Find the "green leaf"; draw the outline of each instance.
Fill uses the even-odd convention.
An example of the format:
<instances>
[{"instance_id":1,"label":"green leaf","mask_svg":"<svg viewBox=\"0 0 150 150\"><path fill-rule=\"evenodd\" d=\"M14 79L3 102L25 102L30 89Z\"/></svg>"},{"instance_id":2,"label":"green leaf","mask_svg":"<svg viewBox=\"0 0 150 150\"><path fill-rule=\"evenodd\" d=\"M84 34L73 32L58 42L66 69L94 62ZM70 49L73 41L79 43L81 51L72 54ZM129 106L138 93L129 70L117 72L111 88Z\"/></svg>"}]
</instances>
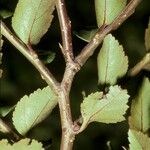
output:
<instances>
[{"instance_id":1,"label":"green leaf","mask_svg":"<svg viewBox=\"0 0 150 150\"><path fill-rule=\"evenodd\" d=\"M138 131L147 132L150 127L150 82L148 78L144 78L141 88L139 91L139 92L136 98L132 101L131 108L131 116L129 118L129 122L130 128L138 130Z\"/></svg>"},{"instance_id":2,"label":"green leaf","mask_svg":"<svg viewBox=\"0 0 150 150\"><path fill-rule=\"evenodd\" d=\"M13 110L15 106L8 106L4 107L0 107L0 118L1 116L4 117L8 115L6 114L8 114Z\"/></svg>"},{"instance_id":3,"label":"green leaf","mask_svg":"<svg viewBox=\"0 0 150 150\"><path fill-rule=\"evenodd\" d=\"M14 14L8 10L4 9L1 9L0 12L0 18L1 16L4 20L5 19L10 17Z\"/></svg>"},{"instance_id":4,"label":"green leaf","mask_svg":"<svg viewBox=\"0 0 150 150\"><path fill-rule=\"evenodd\" d=\"M35 140L31 140L26 138L27 139L23 139L13 144L14 145L9 144L7 139L4 139L0 141L0 146L1 150L44 150L44 148L42 148L42 144L39 142Z\"/></svg>"},{"instance_id":5,"label":"green leaf","mask_svg":"<svg viewBox=\"0 0 150 150\"><path fill-rule=\"evenodd\" d=\"M48 87L44 87L46 88L36 90L36 91L28 96L25 96L18 102L14 112L13 113L13 123L15 127L20 134L25 135L31 128L45 119L50 113L56 105L57 103L57 98L53 91Z\"/></svg>"},{"instance_id":6,"label":"green leaf","mask_svg":"<svg viewBox=\"0 0 150 150\"><path fill-rule=\"evenodd\" d=\"M19 0L14 15L12 19L12 26L14 30L19 37L24 43L29 44L37 44L40 40L42 36L46 33L50 25L53 18L52 12L53 14L55 4L55 0Z\"/></svg>"},{"instance_id":7,"label":"green leaf","mask_svg":"<svg viewBox=\"0 0 150 150\"><path fill-rule=\"evenodd\" d=\"M145 32L145 42L146 50L149 51L150 51L150 18L149 21L148 27Z\"/></svg>"},{"instance_id":8,"label":"green leaf","mask_svg":"<svg viewBox=\"0 0 150 150\"><path fill-rule=\"evenodd\" d=\"M52 52L48 54L47 57L44 61L45 64L49 64L50 63L54 60L55 56L55 53Z\"/></svg>"},{"instance_id":9,"label":"green leaf","mask_svg":"<svg viewBox=\"0 0 150 150\"><path fill-rule=\"evenodd\" d=\"M2 52L2 48L3 44L2 35L0 35L0 66L2 63L2 54L3 56ZM2 76L2 72L3 72L1 68L0 70L0 79Z\"/></svg>"},{"instance_id":10,"label":"green leaf","mask_svg":"<svg viewBox=\"0 0 150 150\"><path fill-rule=\"evenodd\" d=\"M108 84L112 85L116 84L118 78L120 78L126 74L128 67L128 58L129 57L125 56L122 45L119 45L119 42L110 34L108 34L104 39L104 41L101 49L98 55L97 61L98 65L98 75L99 83L104 84Z\"/></svg>"},{"instance_id":11,"label":"green leaf","mask_svg":"<svg viewBox=\"0 0 150 150\"><path fill-rule=\"evenodd\" d=\"M42 53L41 53L39 57L44 63L45 64L50 64L55 58L56 53L49 51L48 52Z\"/></svg>"},{"instance_id":12,"label":"green leaf","mask_svg":"<svg viewBox=\"0 0 150 150\"><path fill-rule=\"evenodd\" d=\"M89 31L87 30L82 30L78 32L74 32L77 37L86 42L90 42L92 38L98 30L99 29L93 29Z\"/></svg>"},{"instance_id":13,"label":"green leaf","mask_svg":"<svg viewBox=\"0 0 150 150\"><path fill-rule=\"evenodd\" d=\"M113 22L113 21L125 7L127 2L127 0L95 0L95 7L96 15L97 23L99 27L103 25L103 24L107 25Z\"/></svg>"},{"instance_id":14,"label":"green leaf","mask_svg":"<svg viewBox=\"0 0 150 150\"><path fill-rule=\"evenodd\" d=\"M95 121L99 122L108 123L114 123L119 122L125 120L124 115L128 107L126 104L127 104L129 96L126 90L122 90L119 86L115 85L117 86L111 86L108 93L109 94L103 95L103 92L98 92L90 94L89 96L84 99L82 104L81 105L81 112L83 120L83 125L82 123L81 130L82 130L91 122L95 122Z\"/></svg>"},{"instance_id":15,"label":"green leaf","mask_svg":"<svg viewBox=\"0 0 150 150\"><path fill-rule=\"evenodd\" d=\"M128 136L128 138L130 143L129 148L130 146L130 150L149 150L150 146L150 138L146 135L145 135L141 132L135 131L137 130L132 130L130 129L128 133L129 138Z\"/></svg>"}]
</instances>

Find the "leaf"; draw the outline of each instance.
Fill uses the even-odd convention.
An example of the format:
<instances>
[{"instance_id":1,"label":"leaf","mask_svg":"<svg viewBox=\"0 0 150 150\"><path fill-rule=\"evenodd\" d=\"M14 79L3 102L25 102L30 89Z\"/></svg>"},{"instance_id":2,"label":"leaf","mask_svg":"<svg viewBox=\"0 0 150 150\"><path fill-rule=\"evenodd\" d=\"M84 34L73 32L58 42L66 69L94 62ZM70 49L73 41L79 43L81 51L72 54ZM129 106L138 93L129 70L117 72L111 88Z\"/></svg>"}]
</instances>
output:
<instances>
[{"instance_id":1,"label":"leaf","mask_svg":"<svg viewBox=\"0 0 150 150\"><path fill-rule=\"evenodd\" d=\"M98 75L99 83L103 84L107 84L114 85L117 81L118 78L120 78L126 74L128 67L128 58L129 57L125 56L122 45L119 45L118 41L110 34L108 34L104 39L104 41L101 49L98 55L97 61L98 65Z\"/></svg>"},{"instance_id":2,"label":"leaf","mask_svg":"<svg viewBox=\"0 0 150 150\"><path fill-rule=\"evenodd\" d=\"M2 139L4 140L0 140L0 147L4 150L11 150L11 145L9 144L7 139Z\"/></svg>"},{"instance_id":3,"label":"leaf","mask_svg":"<svg viewBox=\"0 0 150 150\"><path fill-rule=\"evenodd\" d=\"M4 9L1 9L0 12L0 18L1 16L4 20L5 19L10 17L14 14L8 10Z\"/></svg>"},{"instance_id":4,"label":"leaf","mask_svg":"<svg viewBox=\"0 0 150 150\"><path fill-rule=\"evenodd\" d=\"M139 132L135 130L130 129L128 133L129 138L128 136L128 138L130 143L129 148L130 146L130 150L149 150L150 146L150 138L146 135L145 135L141 132Z\"/></svg>"},{"instance_id":5,"label":"leaf","mask_svg":"<svg viewBox=\"0 0 150 150\"><path fill-rule=\"evenodd\" d=\"M2 35L0 35L0 66L2 63L2 54L3 56L2 52L2 48L3 44ZM0 70L0 79L2 76L2 72L3 72L1 68Z\"/></svg>"},{"instance_id":6,"label":"leaf","mask_svg":"<svg viewBox=\"0 0 150 150\"><path fill-rule=\"evenodd\" d=\"M50 113L56 105L57 103L57 98L53 91L48 87L44 87L46 88L36 90L36 91L28 96L25 95L17 104L17 105L14 112L13 113L13 123L15 127L20 134L25 135L31 128L45 119Z\"/></svg>"},{"instance_id":7,"label":"leaf","mask_svg":"<svg viewBox=\"0 0 150 150\"><path fill-rule=\"evenodd\" d=\"M52 21L53 17L52 12L53 14L55 4L55 0L19 0L19 1L15 10L14 17L13 15L12 22L12 26L14 30L19 37L24 43L29 44L37 44L40 40L42 36L46 33Z\"/></svg>"},{"instance_id":8,"label":"leaf","mask_svg":"<svg viewBox=\"0 0 150 150\"><path fill-rule=\"evenodd\" d=\"M6 114L8 114L13 110L15 106L8 106L4 107L0 107L0 118L1 116L4 117L8 115Z\"/></svg>"},{"instance_id":9,"label":"leaf","mask_svg":"<svg viewBox=\"0 0 150 150\"><path fill-rule=\"evenodd\" d=\"M87 30L82 30L78 32L74 32L77 37L86 42L90 42L90 41L95 34L98 30L99 29L93 29L89 31Z\"/></svg>"},{"instance_id":10,"label":"leaf","mask_svg":"<svg viewBox=\"0 0 150 150\"><path fill-rule=\"evenodd\" d=\"M127 0L95 0L95 6L96 16L98 27L102 26L103 24L107 25L113 22L113 21L125 7L127 2Z\"/></svg>"},{"instance_id":11,"label":"leaf","mask_svg":"<svg viewBox=\"0 0 150 150\"><path fill-rule=\"evenodd\" d=\"M149 20L148 27L145 32L145 42L146 50L149 51L150 51L150 18Z\"/></svg>"},{"instance_id":12,"label":"leaf","mask_svg":"<svg viewBox=\"0 0 150 150\"><path fill-rule=\"evenodd\" d=\"M132 101L131 108L131 116L129 118L129 122L130 128L138 130L138 131L147 132L150 127L150 82L148 78L144 78L141 88L139 91L139 92L136 98Z\"/></svg>"},{"instance_id":13,"label":"leaf","mask_svg":"<svg viewBox=\"0 0 150 150\"><path fill-rule=\"evenodd\" d=\"M40 58L44 63L45 64L50 64L55 58L56 53L55 53L51 51L47 51L49 52L41 53Z\"/></svg>"},{"instance_id":14,"label":"leaf","mask_svg":"<svg viewBox=\"0 0 150 150\"><path fill-rule=\"evenodd\" d=\"M44 61L45 64L49 64L50 63L55 59L55 54L57 54L52 52L50 53L49 54L47 57Z\"/></svg>"},{"instance_id":15,"label":"leaf","mask_svg":"<svg viewBox=\"0 0 150 150\"><path fill-rule=\"evenodd\" d=\"M111 86L108 93L109 94L103 95L103 92L98 92L90 94L89 96L84 99L82 104L81 105L81 112L83 119L83 123L81 129L81 130L91 122L95 122L95 121L99 122L108 123L114 123L119 122L125 120L124 115L128 107L126 104L127 104L129 96L126 90L122 90L119 86L115 85L117 86Z\"/></svg>"},{"instance_id":16,"label":"leaf","mask_svg":"<svg viewBox=\"0 0 150 150\"><path fill-rule=\"evenodd\" d=\"M27 139L23 139L13 144L14 145L9 144L7 139L4 139L0 141L0 146L1 150L44 150L44 148L42 148L42 144L41 143L36 141L37 140L32 140L25 138Z\"/></svg>"}]
</instances>

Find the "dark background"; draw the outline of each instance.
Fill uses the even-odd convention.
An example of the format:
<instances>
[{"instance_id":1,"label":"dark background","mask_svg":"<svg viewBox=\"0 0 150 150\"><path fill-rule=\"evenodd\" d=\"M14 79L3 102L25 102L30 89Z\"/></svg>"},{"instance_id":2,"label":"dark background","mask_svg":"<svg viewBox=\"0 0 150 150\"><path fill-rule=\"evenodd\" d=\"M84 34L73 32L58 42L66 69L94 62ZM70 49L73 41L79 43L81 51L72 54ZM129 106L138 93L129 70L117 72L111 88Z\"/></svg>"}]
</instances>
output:
<instances>
[{"instance_id":1,"label":"dark background","mask_svg":"<svg viewBox=\"0 0 150 150\"><path fill-rule=\"evenodd\" d=\"M31 64L5 39L3 47L3 62L2 66L3 70L3 76L0 81L0 107L15 105L20 98L25 94L29 94L38 88L46 86L45 82L41 78L39 74ZM148 21L150 14L150 0L143 0L136 10L136 11L118 30L113 32L115 36L123 46L125 51L129 58L129 68L133 67L144 55L146 52L144 42L144 38L145 30L148 25ZM128 129L128 125L126 121L120 123L114 124L91 123L84 132L77 136L74 145L74 150L79 150L83 149L90 150L108 149L106 145L107 141L111 141L112 150L119 150L123 149L122 146L128 146L127 133ZM97 84L98 80L96 59L100 46L76 76L73 84L70 97L71 97L71 103L73 118L76 119L80 114L80 104L82 101L82 91L85 91L86 95L87 95L101 88ZM53 20L51 27L41 40L39 44L33 47L39 51L51 51L56 53L56 56L53 62L47 66L49 68L59 81L61 81L65 65L64 60L60 51L58 44L61 40L59 25L56 10L54 13L55 17ZM91 29L96 27L95 13L94 8L94 0L66 0L68 13L72 23L72 31L78 31L84 29ZM49 140L53 142L50 149L58 150L59 148L61 133L59 110L57 106L52 113L46 120L34 128L28 133L27 137L34 138L41 141L45 141ZM126 78L118 82L122 87L127 88L131 96L130 102L135 95L144 76L148 76L148 72L143 71L132 79ZM0 9L7 9L14 12L18 0L0 0ZM75 56L77 55L86 44L85 42L80 40L73 33L73 43ZM3 20L11 29L11 18ZM11 123L11 114L3 118ZM0 138L4 138L4 135L0 134Z\"/></svg>"}]
</instances>

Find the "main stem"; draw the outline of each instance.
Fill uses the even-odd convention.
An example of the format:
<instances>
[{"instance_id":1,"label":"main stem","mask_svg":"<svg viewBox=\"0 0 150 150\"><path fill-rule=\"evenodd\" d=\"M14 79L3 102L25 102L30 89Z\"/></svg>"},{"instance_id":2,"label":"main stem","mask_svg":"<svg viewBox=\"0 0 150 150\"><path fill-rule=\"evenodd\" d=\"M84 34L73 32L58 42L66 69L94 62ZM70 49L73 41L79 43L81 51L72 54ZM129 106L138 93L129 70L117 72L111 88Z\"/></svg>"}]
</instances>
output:
<instances>
[{"instance_id":1,"label":"main stem","mask_svg":"<svg viewBox=\"0 0 150 150\"><path fill-rule=\"evenodd\" d=\"M75 136L72 129L72 119L71 115L70 104L69 95L68 95L64 86L65 85L61 85L61 91L59 93L59 107L61 115L61 123L62 131L61 144L60 149L63 150L71 150L73 145L73 142L75 138Z\"/></svg>"},{"instance_id":2,"label":"main stem","mask_svg":"<svg viewBox=\"0 0 150 150\"><path fill-rule=\"evenodd\" d=\"M75 74L76 72L76 64L74 63L74 59L72 47L71 25L71 23L68 16L64 0L56 0L56 5L59 21L61 30L62 40L62 44L61 49L64 56L66 62L66 66L65 71L62 82L61 83L60 90L58 94L59 98L59 105L61 120L62 132L61 145L60 149L63 150L71 150L73 145L73 142L75 138L75 135L73 129L73 123L71 114L70 101L69 97L71 85Z\"/></svg>"}]
</instances>

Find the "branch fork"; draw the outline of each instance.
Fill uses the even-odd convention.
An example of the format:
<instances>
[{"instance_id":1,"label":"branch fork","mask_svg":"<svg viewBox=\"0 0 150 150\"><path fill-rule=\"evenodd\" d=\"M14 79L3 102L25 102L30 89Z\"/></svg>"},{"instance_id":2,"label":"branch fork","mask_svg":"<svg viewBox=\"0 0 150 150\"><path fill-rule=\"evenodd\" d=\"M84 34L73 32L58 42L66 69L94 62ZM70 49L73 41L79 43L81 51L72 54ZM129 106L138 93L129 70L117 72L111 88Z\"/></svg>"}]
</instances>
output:
<instances>
[{"instance_id":1,"label":"branch fork","mask_svg":"<svg viewBox=\"0 0 150 150\"><path fill-rule=\"evenodd\" d=\"M49 86L53 88L55 92L58 96L58 100L60 112L61 119L62 133L61 145L60 149L63 150L71 150L73 146L74 138L75 140L75 135L79 133L80 127L81 126L77 124L78 120L74 122L73 123L70 105L70 100L69 95L72 84L74 77L76 74L81 68L93 53L98 46L103 40L105 36L113 30L117 29L134 11L135 9L141 1L142 0L130 0L130 1L126 7L114 21L109 25L100 28L90 42L83 48L78 56L74 57L72 43L71 27L71 23L68 16L64 0L56 0L56 6L59 20L60 24L62 39L62 45L59 44L65 60L66 62L66 66L63 78L61 83L60 83L56 80L52 74L36 56L35 60L35 55L33 55L37 53L30 53L29 51L29 47L25 46L15 35L11 33L9 29L7 28L3 22L1 22L1 28L3 37L4 36L23 54L35 67L40 73L43 78Z\"/></svg>"}]
</instances>

